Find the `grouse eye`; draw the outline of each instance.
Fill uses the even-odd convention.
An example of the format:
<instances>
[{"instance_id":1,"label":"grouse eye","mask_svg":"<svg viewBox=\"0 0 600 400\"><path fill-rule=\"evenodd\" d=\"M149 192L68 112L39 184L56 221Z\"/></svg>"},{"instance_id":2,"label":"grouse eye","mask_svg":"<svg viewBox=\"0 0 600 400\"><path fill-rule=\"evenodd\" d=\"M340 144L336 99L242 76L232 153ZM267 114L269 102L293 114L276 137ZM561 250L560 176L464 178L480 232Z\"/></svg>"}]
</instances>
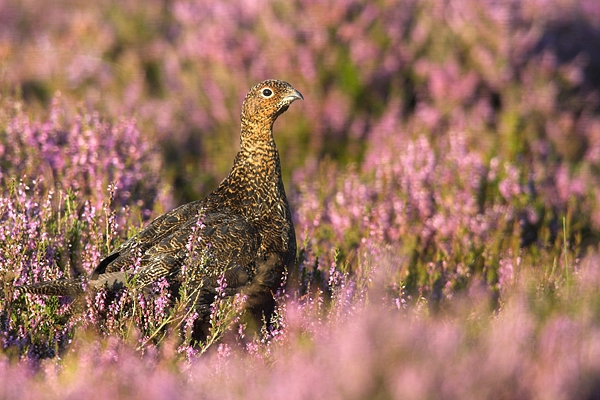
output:
<instances>
[{"instance_id":1,"label":"grouse eye","mask_svg":"<svg viewBox=\"0 0 600 400\"><path fill-rule=\"evenodd\" d=\"M262 90L262 96L266 98L268 98L272 96L273 94L272 90L268 88L266 88Z\"/></svg>"}]
</instances>

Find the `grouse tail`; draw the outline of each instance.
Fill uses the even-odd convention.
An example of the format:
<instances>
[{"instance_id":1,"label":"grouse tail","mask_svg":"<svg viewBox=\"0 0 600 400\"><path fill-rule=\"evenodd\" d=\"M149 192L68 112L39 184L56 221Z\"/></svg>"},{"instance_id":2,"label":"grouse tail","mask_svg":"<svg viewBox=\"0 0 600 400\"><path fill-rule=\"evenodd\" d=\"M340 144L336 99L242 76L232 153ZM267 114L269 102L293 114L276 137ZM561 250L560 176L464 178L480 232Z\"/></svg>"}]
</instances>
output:
<instances>
[{"instance_id":1,"label":"grouse tail","mask_svg":"<svg viewBox=\"0 0 600 400\"><path fill-rule=\"evenodd\" d=\"M84 292L81 280L69 279L60 279L58 280L50 281L27 285L16 287L22 293L28 293L42 295L71 296L77 296L83 294Z\"/></svg>"}]
</instances>

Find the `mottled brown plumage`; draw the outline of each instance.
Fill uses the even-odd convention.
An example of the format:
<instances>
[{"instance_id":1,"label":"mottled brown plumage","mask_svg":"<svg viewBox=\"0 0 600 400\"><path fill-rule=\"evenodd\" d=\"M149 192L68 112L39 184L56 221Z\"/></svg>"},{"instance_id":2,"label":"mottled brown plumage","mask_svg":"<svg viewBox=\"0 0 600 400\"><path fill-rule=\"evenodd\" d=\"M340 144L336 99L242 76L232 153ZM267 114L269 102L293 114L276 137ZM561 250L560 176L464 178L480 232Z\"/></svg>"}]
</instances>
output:
<instances>
[{"instance_id":1,"label":"mottled brown plumage","mask_svg":"<svg viewBox=\"0 0 600 400\"><path fill-rule=\"evenodd\" d=\"M294 263L296 252L296 239L290 211L281 176L280 160L272 132L273 122L296 100L304 97L287 82L275 80L266 80L254 86L245 97L241 114L241 145L230 174L204 199L183 205L155 219L146 227L102 260L86 281L78 280L59 280L20 287L23 292L39 294L76 296L85 292L84 287L93 288L107 287L111 291L121 289L127 281L140 288L147 286L163 277L176 286L182 281L182 266L189 254L186 246L194 229L200 248L209 247L209 261L193 279L196 284L205 288L207 305L213 300L217 276L225 272L228 294L241 292L247 295L247 306L253 311L271 311L273 304L273 294L280 285L283 271ZM141 261L135 275L132 270L137 258ZM202 223L200 230L199 217Z\"/></svg>"}]
</instances>

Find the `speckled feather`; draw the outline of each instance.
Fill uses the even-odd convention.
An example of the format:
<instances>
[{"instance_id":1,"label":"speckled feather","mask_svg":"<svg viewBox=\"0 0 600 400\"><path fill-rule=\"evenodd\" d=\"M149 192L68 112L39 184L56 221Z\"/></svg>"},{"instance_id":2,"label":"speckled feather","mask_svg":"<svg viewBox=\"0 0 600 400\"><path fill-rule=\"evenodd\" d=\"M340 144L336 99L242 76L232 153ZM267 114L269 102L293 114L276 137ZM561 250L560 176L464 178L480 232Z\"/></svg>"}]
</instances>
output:
<instances>
[{"instance_id":1,"label":"speckled feather","mask_svg":"<svg viewBox=\"0 0 600 400\"><path fill-rule=\"evenodd\" d=\"M19 287L21 291L38 294L77 296L84 293L84 287L93 288L106 287L110 290L117 290L123 287L126 280L142 288L163 277L175 285L182 280L182 266L188 255L186 246L194 229L201 248L208 246L210 250L210 263L192 280L213 293L219 271L224 271L229 295L240 291L248 296L247 305L254 310L268 309L273 301L272 293L276 291L281 282L283 271L294 264L296 253L296 239L290 211L281 176L280 159L272 132L273 122L296 100L304 97L287 82L275 80L266 80L254 86L245 97L241 114L241 145L229 175L205 199L186 204L160 216L102 260L87 280L59 280ZM139 267L135 274L132 269L137 259ZM202 229L198 223L200 217L202 222Z\"/></svg>"}]
</instances>

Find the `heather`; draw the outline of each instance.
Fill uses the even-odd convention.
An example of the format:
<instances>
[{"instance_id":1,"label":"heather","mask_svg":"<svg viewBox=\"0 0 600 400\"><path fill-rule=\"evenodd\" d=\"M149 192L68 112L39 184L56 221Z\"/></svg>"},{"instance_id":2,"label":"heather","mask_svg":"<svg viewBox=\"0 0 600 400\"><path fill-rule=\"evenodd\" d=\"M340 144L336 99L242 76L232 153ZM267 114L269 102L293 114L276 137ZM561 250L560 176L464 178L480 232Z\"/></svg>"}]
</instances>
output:
<instances>
[{"instance_id":1,"label":"heather","mask_svg":"<svg viewBox=\"0 0 600 400\"><path fill-rule=\"evenodd\" d=\"M125 397L286 398L596 398L600 389L600 317L598 238L600 223L598 162L600 155L600 6L592 0L501 2L457 1L238 1L221 3L198 1L55 1L50 7L35 1L7 1L0 3L0 391L3 398ZM171 299L162 281L146 292L126 291L112 299L102 292L76 305L70 299L17 294L15 285L89 273L103 256L151 219L176 205L206 195L227 172L237 148L241 98L251 85L270 76L287 80L302 92L306 100L276 123L275 129L300 248L298 267L288 272L273 324L252 328L237 312L243 299L219 298L212 311L212 334L206 343L194 343L188 332L192 319L183 302Z\"/></svg>"}]
</instances>

